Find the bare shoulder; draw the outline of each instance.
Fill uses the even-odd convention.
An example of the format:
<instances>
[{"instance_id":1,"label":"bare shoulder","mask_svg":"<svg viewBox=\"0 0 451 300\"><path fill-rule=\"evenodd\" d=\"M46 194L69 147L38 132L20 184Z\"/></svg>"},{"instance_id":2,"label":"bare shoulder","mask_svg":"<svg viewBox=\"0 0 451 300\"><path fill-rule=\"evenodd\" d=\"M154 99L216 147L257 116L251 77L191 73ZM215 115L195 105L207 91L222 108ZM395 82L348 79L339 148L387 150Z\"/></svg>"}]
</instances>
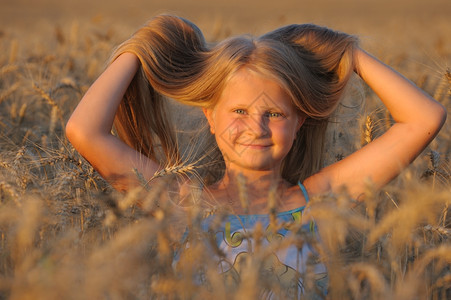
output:
<instances>
[{"instance_id":1,"label":"bare shoulder","mask_svg":"<svg viewBox=\"0 0 451 300\"><path fill-rule=\"evenodd\" d=\"M311 197L312 197L326 193L331 191L330 179L331 175L327 168L326 168L304 180L303 184L305 187L310 198Z\"/></svg>"},{"instance_id":2,"label":"bare shoulder","mask_svg":"<svg viewBox=\"0 0 451 300\"><path fill-rule=\"evenodd\" d=\"M303 206L307 204L307 200L304 195L298 184L295 185L292 185L287 188L283 194L281 198L279 210L282 211L286 211L298 208Z\"/></svg>"}]
</instances>

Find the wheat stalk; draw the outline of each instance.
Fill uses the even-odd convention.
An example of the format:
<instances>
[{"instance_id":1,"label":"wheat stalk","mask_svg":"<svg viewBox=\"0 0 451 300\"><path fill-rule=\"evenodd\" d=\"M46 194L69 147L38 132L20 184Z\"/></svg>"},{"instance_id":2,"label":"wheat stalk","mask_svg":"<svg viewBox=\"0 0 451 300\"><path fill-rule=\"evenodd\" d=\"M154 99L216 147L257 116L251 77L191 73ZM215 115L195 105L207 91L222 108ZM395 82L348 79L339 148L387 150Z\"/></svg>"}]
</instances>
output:
<instances>
[{"instance_id":1,"label":"wheat stalk","mask_svg":"<svg viewBox=\"0 0 451 300\"><path fill-rule=\"evenodd\" d=\"M22 205L19 199L19 195L15 189L8 183L4 181L0 181L0 191L3 191L8 193L12 198L18 207L21 207Z\"/></svg>"},{"instance_id":2,"label":"wheat stalk","mask_svg":"<svg viewBox=\"0 0 451 300\"><path fill-rule=\"evenodd\" d=\"M246 179L243 174L239 173L236 178L237 179L237 183L239 195L240 202L244 212L244 214L248 214L249 210L249 200L247 196L246 183Z\"/></svg>"},{"instance_id":3,"label":"wheat stalk","mask_svg":"<svg viewBox=\"0 0 451 300\"><path fill-rule=\"evenodd\" d=\"M50 134L52 134L55 128L56 124L56 119L59 119L61 126L64 128L63 114L60 108L57 104L56 101L53 100L50 95L41 88L37 86L34 82L32 82L32 86L34 90L38 92L43 99L47 101L48 104L52 107L49 128Z\"/></svg>"},{"instance_id":4,"label":"wheat stalk","mask_svg":"<svg viewBox=\"0 0 451 300\"><path fill-rule=\"evenodd\" d=\"M374 124L373 121L372 117L369 115L367 115L365 121L364 128L362 132L361 143L362 146L366 144L369 144L373 139Z\"/></svg>"},{"instance_id":5,"label":"wheat stalk","mask_svg":"<svg viewBox=\"0 0 451 300\"><path fill-rule=\"evenodd\" d=\"M10 55L8 60L9 62L9 64L14 64L12 63L16 62L17 58L19 45L17 40L13 40L11 43L10 51Z\"/></svg>"},{"instance_id":6,"label":"wheat stalk","mask_svg":"<svg viewBox=\"0 0 451 300\"><path fill-rule=\"evenodd\" d=\"M379 271L377 267L364 263L354 263L349 267L350 277L348 280L350 287L355 299L363 299L369 296L369 295L365 295L365 286L368 285L372 289L366 290L367 294L370 290L372 292L371 296L377 299L386 299L388 294L388 287L384 278L383 274Z\"/></svg>"},{"instance_id":7,"label":"wheat stalk","mask_svg":"<svg viewBox=\"0 0 451 300\"><path fill-rule=\"evenodd\" d=\"M49 129L49 135L52 135L54 132L56 127L56 123L58 118L58 108L56 106L52 106L50 118Z\"/></svg>"},{"instance_id":8,"label":"wheat stalk","mask_svg":"<svg viewBox=\"0 0 451 300\"><path fill-rule=\"evenodd\" d=\"M80 87L73 78L69 77L64 77L66 78L61 79L59 83L53 88L51 92L52 94L61 89L68 88L72 89L79 93L81 93L81 91Z\"/></svg>"},{"instance_id":9,"label":"wheat stalk","mask_svg":"<svg viewBox=\"0 0 451 300\"><path fill-rule=\"evenodd\" d=\"M41 88L34 83L36 82L32 82L32 88L39 93L42 98L47 101L47 102L50 106L55 107L61 112L60 109L57 104L51 97L50 95Z\"/></svg>"},{"instance_id":10,"label":"wheat stalk","mask_svg":"<svg viewBox=\"0 0 451 300\"><path fill-rule=\"evenodd\" d=\"M196 165L197 162L187 164L183 164L169 165L160 170L156 171L150 179L146 180L141 172L137 169L133 167L132 171L135 175L143 188L148 189L148 185L155 179L170 175L179 175L188 176L195 173Z\"/></svg>"},{"instance_id":11,"label":"wheat stalk","mask_svg":"<svg viewBox=\"0 0 451 300\"><path fill-rule=\"evenodd\" d=\"M445 77L447 78L449 84L451 85L451 69L449 68L448 68L445 73Z\"/></svg>"},{"instance_id":12,"label":"wheat stalk","mask_svg":"<svg viewBox=\"0 0 451 300\"><path fill-rule=\"evenodd\" d=\"M445 73L445 76L441 76L437 86L433 95L433 98L440 102L442 97L445 93L444 92L446 88L447 83L449 83L448 73Z\"/></svg>"},{"instance_id":13,"label":"wheat stalk","mask_svg":"<svg viewBox=\"0 0 451 300\"><path fill-rule=\"evenodd\" d=\"M16 154L15 159L14 157L13 165L16 167L18 167L21 159L24 157L26 148L25 146L22 146L18 151Z\"/></svg>"},{"instance_id":14,"label":"wheat stalk","mask_svg":"<svg viewBox=\"0 0 451 300\"><path fill-rule=\"evenodd\" d=\"M198 168L206 167L217 164L213 160L206 163L199 164L207 157L208 157L209 153L204 153L203 155L196 159L192 162L187 163L181 162L181 159L175 159L175 162L169 162L165 167L160 170L156 171L153 175L149 180L145 180L143 176L135 168L133 171L138 177L138 179L145 188L148 184L155 179L170 175L180 175L188 177L191 175L193 175L200 180L199 181L203 182L196 170ZM185 155L187 156L186 160L189 161L191 156L195 156L195 153L190 152Z\"/></svg>"},{"instance_id":15,"label":"wheat stalk","mask_svg":"<svg viewBox=\"0 0 451 300\"><path fill-rule=\"evenodd\" d=\"M384 117L385 123L385 131L389 130L391 127L392 126L391 117L390 111L387 109L385 109L385 119Z\"/></svg>"},{"instance_id":16,"label":"wheat stalk","mask_svg":"<svg viewBox=\"0 0 451 300\"><path fill-rule=\"evenodd\" d=\"M14 102L11 104L10 111L10 116L12 120L16 120L17 118L17 104L18 103Z\"/></svg>"},{"instance_id":17,"label":"wheat stalk","mask_svg":"<svg viewBox=\"0 0 451 300\"><path fill-rule=\"evenodd\" d=\"M7 169L11 169L12 171L13 167L8 162L0 161L0 167Z\"/></svg>"},{"instance_id":18,"label":"wheat stalk","mask_svg":"<svg viewBox=\"0 0 451 300\"><path fill-rule=\"evenodd\" d=\"M10 86L7 90L3 91L0 95L0 104L5 100L20 87L20 83L19 82L15 82L14 84Z\"/></svg>"},{"instance_id":19,"label":"wheat stalk","mask_svg":"<svg viewBox=\"0 0 451 300\"><path fill-rule=\"evenodd\" d=\"M440 235L448 237L449 236L451 236L451 229L445 228L447 227L437 226L433 226L428 224L423 227L424 230L427 231L439 233Z\"/></svg>"},{"instance_id":20,"label":"wheat stalk","mask_svg":"<svg viewBox=\"0 0 451 300\"><path fill-rule=\"evenodd\" d=\"M429 152L429 155L431 166L424 174L424 176L428 176L432 175L432 188L433 190L435 186L436 176L439 171L440 163L440 154L437 152L433 150Z\"/></svg>"},{"instance_id":21,"label":"wheat stalk","mask_svg":"<svg viewBox=\"0 0 451 300\"><path fill-rule=\"evenodd\" d=\"M187 164L180 164L171 166L167 166L159 171L155 172L151 179L149 181L153 180L157 178L165 176L174 174L177 175L183 175L187 176L195 170L195 165L194 163L191 163Z\"/></svg>"},{"instance_id":22,"label":"wheat stalk","mask_svg":"<svg viewBox=\"0 0 451 300\"><path fill-rule=\"evenodd\" d=\"M419 88L424 89L429 78L428 74L424 74L420 76L419 80L417 80L416 84Z\"/></svg>"},{"instance_id":23,"label":"wheat stalk","mask_svg":"<svg viewBox=\"0 0 451 300\"><path fill-rule=\"evenodd\" d=\"M54 30L55 36L55 37L57 41L60 45L64 45L66 40L63 32L60 26L55 26L55 32Z\"/></svg>"},{"instance_id":24,"label":"wheat stalk","mask_svg":"<svg viewBox=\"0 0 451 300\"><path fill-rule=\"evenodd\" d=\"M268 196L268 207L269 211L270 221L271 226L275 227L276 225L276 221L277 207L276 209L277 203L277 184L272 184L270 187L270 188Z\"/></svg>"},{"instance_id":25,"label":"wheat stalk","mask_svg":"<svg viewBox=\"0 0 451 300\"><path fill-rule=\"evenodd\" d=\"M440 155L437 151L432 150L429 154L430 158L431 166L432 164L432 169L435 171L439 168L440 164Z\"/></svg>"},{"instance_id":26,"label":"wheat stalk","mask_svg":"<svg viewBox=\"0 0 451 300\"><path fill-rule=\"evenodd\" d=\"M25 115L25 114L27 107L27 103L23 103L19 110L18 118L17 123L19 125L23 122Z\"/></svg>"},{"instance_id":27,"label":"wheat stalk","mask_svg":"<svg viewBox=\"0 0 451 300\"><path fill-rule=\"evenodd\" d=\"M451 70L448 68L445 74L445 76L448 82L449 87L448 90L448 95L451 95Z\"/></svg>"},{"instance_id":28,"label":"wheat stalk","mask_svg":"<svg viewBox=\"0 0 451 300\"><path fill-rule=\"evenodd\" d=\"M13 64L14 65L9 64L7 65L6 65L0 68L0 77L2 77L6 75L8 73L10 73L16 71L18 68L18 66Z\"/></svg>"},{"instance_id":29,"label":"wheat stalk","mask_svg":"<svg viewBox=\"0 0 451 300\"><path fill-rule=\"evenodd\" d=\"M75 22L72 23L70 30L69 37L69 41L70 45L74 46L78 44L78 40L80 35L79 34L79 23L75 21Z\"/></svg>"}]
</instances>

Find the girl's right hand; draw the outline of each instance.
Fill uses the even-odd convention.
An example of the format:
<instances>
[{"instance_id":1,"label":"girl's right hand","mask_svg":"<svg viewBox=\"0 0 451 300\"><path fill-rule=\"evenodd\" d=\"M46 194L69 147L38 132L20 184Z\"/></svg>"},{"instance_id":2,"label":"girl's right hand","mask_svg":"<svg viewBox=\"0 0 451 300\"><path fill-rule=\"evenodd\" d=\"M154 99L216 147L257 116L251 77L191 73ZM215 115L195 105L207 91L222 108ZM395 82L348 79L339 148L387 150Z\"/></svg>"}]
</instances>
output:
<instances>
[{"instance_id":1,"label":"girl's right hand","mask_svg":"<svg viewBox=\"0 0 451 300\"><path fill-rule=\"evenodd\" d=\"M146 178L150 178L158 169L159 165L154 161L136 151L111 133L113 123L117 109L130 83L134 77L140 65L137 57L131 53L123 53L105 70L89 89L80 102L71 116L66 126L66 136L80 154L87 159L98 172L118 190L125 190L140 183L132 169L136 169Z\"/></svg>"}]
</instances>

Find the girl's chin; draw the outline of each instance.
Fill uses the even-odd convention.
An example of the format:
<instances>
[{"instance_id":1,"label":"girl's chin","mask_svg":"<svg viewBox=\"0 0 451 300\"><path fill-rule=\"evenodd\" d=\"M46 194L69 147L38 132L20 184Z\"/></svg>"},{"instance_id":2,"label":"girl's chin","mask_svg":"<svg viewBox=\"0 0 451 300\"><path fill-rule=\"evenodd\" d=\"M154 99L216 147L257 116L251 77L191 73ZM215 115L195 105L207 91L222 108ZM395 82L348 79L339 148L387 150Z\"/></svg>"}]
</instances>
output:
<instances>
[{"instance_id":1,"label":"girl's chin","mask_svg":"<svg viewBox=\"0 0 451 300\"><path fill-rule=\"evenodd\" d=\"M241 152L235 151L222 151L223 156L226 162L226 163L230 164L230 167L237 168L241 168L246 170L265 171L275 170L279 170L280 165L282 159L274 158L273 153L265 149L250 149L248 148Z\"/></svg>"},{"instance_id":2,"label":"girl's chin","mask_svg":"<svg viewBox=\"0 0 451 300\"><path fill-rule=\"evenodd\" d=\"M249 160L236 160L232 161L229 161L231 167L235 169L242 169L243 171L247 170L248 171L265 171L278 170L278 164L274 164L274 162L273 161L269 161L261 160L263 161Z\"/></svg>"}]
</instances>

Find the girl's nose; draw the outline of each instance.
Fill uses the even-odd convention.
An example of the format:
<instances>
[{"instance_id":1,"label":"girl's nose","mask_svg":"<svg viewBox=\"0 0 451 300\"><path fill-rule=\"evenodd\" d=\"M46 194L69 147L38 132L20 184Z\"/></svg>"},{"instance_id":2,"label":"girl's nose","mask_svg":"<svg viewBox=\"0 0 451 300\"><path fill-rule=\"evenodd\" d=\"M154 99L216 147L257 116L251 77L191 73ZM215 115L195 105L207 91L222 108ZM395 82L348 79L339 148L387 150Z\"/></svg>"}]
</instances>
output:
<instances>
[{"instance_id":1,"label":"girl's nose","mask_svg":"<svg viewBox=\"0 0 451 300\"><path fill-rule=\"evenodd\" d=\"M248 128L252 135L253 135L257 138L265 137L269 135L268 119L267 118L265 114L251 114L246 125L248 126Z\"/></svg>"}]
</instances>

